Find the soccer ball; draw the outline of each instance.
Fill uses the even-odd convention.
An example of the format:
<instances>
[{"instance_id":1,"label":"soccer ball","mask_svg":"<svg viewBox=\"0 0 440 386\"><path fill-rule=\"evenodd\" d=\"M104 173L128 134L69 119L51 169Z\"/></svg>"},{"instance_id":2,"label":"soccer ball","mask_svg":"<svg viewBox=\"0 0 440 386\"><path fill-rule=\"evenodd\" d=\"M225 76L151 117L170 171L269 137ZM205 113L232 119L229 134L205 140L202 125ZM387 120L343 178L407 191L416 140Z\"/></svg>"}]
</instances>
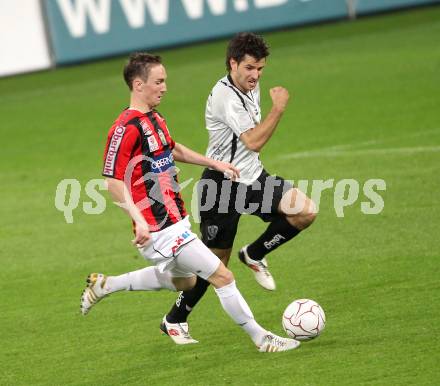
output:
<instances>
[{"instance_id":1,"label":"soccer ball","mask_svg":"<svg viewBox=\"0 0 440 386\"><path fill-rule=\"evenodd\" d=\"M289 336L297 340L310 340L316 338L322 331L325 327L326 318L324 311L320 305L314 301L309 299L299 299L292 302L285 310L283 314L282 323L284 329Z\"/></svg>"}]
</instances>

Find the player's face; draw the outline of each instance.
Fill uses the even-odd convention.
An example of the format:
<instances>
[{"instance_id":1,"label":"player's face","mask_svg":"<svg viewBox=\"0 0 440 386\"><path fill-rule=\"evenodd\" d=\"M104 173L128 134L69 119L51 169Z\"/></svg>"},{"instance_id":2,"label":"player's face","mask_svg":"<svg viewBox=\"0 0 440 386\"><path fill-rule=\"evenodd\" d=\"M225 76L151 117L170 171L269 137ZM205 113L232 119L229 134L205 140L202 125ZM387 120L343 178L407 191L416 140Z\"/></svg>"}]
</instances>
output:
<instances>
[{"instance_id":1,"label":"player's face","mask_svg":"<svg viewBox=\"0 0 440 386\"><path fill-rule=\"evenodd\" d=\"M140 90L143 97L144 101L150 108L154 108L160 104L162 98L167 91L166 82L167 75L164 66L160 64L155 66L151 68L147 80L142 82L140 86Z\"/></svg>"},{"instance_id":2,"label":"player's face","mask_svg":"<svg viewBox=\"0 0 440 386\"><path fill-rule=\"evenodd\" d=\"M231 76L233 80L235 85L244 92L247 92L255 88L262 74L266 62L265 58L257 60L253 57L246 54L241 62L237 63L234 59L231 59Z\"/></svg>"}]
</instances>

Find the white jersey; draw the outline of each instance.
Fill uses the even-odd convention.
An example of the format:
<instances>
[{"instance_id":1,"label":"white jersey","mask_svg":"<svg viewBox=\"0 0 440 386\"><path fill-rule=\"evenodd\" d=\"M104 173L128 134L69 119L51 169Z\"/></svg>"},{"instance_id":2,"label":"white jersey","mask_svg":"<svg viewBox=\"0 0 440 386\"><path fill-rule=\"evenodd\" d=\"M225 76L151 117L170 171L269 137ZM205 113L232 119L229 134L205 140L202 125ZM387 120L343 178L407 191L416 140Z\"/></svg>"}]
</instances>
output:
<instances>
[{"instance_id":1,"label":"white jersey","mask_svg":"<svg viewBox=\"0 0 440 386\"><path fill-rule=\"evenodd\" d=\"M259 176L264 168L259 158L259 153L248 149L243 142L239 139L240 135L248 130L253 128L261 122L260 96L259 87L258 83L254 90L244 93L235 87L230 76L226 76L219 80L212 90L207 101L205 116L207 129L209 133L209 141L208 148L206 153L207 157L224 162L230 162L240 170L240 178L236 181L249 185L253 183Z\"/></svg>"}]
</instances>

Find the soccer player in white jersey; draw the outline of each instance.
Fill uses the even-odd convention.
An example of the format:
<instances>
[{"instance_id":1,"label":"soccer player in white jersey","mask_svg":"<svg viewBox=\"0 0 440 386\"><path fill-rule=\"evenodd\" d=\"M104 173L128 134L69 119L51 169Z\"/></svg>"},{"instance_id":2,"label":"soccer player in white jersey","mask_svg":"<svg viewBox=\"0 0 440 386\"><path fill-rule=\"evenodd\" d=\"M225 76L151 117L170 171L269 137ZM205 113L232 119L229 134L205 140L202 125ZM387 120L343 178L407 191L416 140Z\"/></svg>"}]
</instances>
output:
<instances>
[{"instance_id":1,"label":"soccer player in white jersey","mask_svg":"<svg viewBox=\"0 0 440 386\"><path fill-rule=\"evenodd\" d=\"M226 313L247 333L260 351L269 352L286 351L299 347L299 342L292 339L279 337L264 329L256 322L248 305L237 288L232 272L192 233L183 202L179 192L174 160L213 168L222 174L226 173L235 179L240 173L233 165L201 155L174 141L171 136L166 121L155 109L160 103L166 92L166 72L160 57L144 53L134 53L124 69L124 78L131 92L130 107L121 112L109 131L104 159L103 174L106 178L111 195L129 215L133 221L135 236L134 243L143 257L154 265L135 271L116 276L94 273L89 275L86 287L81 298L81 312L85 315L104 297L118 291L154 291L162 289L183 290L192 288L196 281L196 274L212 284ZM166 332L180 344L197 343L190 337L186 324L171 324L165 323Z\"/></svg>"},{"instance_id":2,"label":"soccer player in white jersey","mask_svg":"<svg viewBox=\"0 0 440 386\"><path fill-rule=\"evenodd\" d=\"M257 216L269 224L267 228L256 240L242 247L238 258L252 270L258 283L267 290L276 290L275 282L269 270L265 256L297 235L314 221L316 214L315 205L305 194L280 177L268 175L259 158L259 153L273 134L288 104L289 94L284 87L275 87L268 90L272 101L272 108L262 121L261 116L259 80L263 72L269 52L268 47L261 37L251 33L239 33L229 43L226 55L226 67L229 73L217 82L208 97L205 116L209 139L206 155L217 160L231 163L240 169L240 178L234 182L226 179L223 174L211 168L204 169L199 187L200 212L202 240L220 259L227 266L241 213L249 213ZM193 290L181 292L176 302L165 318L166 322L175 324L184 323L186 327L188 315L206 291L209 283L199 277ZM162 322L161 329L165 331L165 326Z\"/></svg>"}]
</instances>

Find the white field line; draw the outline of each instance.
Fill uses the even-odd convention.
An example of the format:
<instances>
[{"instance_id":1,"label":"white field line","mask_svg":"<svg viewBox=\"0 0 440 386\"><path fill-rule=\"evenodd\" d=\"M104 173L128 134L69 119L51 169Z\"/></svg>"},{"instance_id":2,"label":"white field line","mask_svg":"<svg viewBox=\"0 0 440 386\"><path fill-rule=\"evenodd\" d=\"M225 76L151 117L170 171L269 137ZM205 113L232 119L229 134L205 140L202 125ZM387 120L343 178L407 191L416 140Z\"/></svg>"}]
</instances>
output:
<instances>
[{"instance_id":1,"label":"white field line","mask_svg":"<svg viewBox=\"0 0 440 386\"><path fill-rule=\"evenodd\" d=\"M388 138L390 139L378 140L370 140L351 144L339 145L335 145L319 149L285 154L277 158L280 159L295 159L302 158L325 157L339 157L357 155L377 155L398 154L409 155L415 153L432 152L436 152L440 151L440 146L423 146L403 147L381 148L372 148L369 146L384 144L395 140L398 138ZM440 132L440 128L421 131L405 136L405 138L414 138L428 135ZM370 148L362 148L366 146Z\"/></svg>"},{"instance_id":2,"label":"white field line","mask_svg":"<svg viewBox=\"0 0 440 386\"><path fill-rule=\"evenodd\" d=\"M383 155L396 155L394 154L410 155L417 153L440 152L440 146L418 146L416 147L398 147L392 148L370 149L358 149L324 150L318 151L320 150L306 152L292 153L284 155L278 158L287 159L310 158L330 157L329 158L333 157L356 156Z\"/></svg>"}]
</instances>

